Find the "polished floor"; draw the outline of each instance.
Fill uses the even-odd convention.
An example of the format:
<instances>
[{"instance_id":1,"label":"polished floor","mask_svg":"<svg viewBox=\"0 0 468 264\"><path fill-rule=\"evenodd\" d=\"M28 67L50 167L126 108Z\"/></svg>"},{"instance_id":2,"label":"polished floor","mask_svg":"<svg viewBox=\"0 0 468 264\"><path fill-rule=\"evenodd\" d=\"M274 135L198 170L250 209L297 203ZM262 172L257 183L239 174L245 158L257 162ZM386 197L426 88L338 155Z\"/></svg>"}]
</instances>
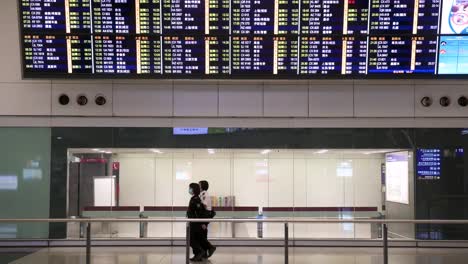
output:
<instances>
[{"instance_id":1,"label":"polished floor","mask_svg":"<svg viewBox=\"0 0 468 264\"><path fill-rule=\"evenodd\" d=\"M40 249L34 248L0 248L0 264L9 263L13 262L15 260L31 254L35 252Z\"/></svg>"},{"instance_id":2,"label":"polished floor","mask_svg":"<svg viewBox=\"0 0 468 264\"><path fill-rule=\"evenodd\" d=\"M184 264L184 248L146 247L97 247L92 250L92 264ZM290 248L290 263L300 264L378 264L383 263L380 249L374 248ZM396 264L468 264L468 249L391 249L389 263ZM283 248L235 248L225 247L219 249L211 259L204 263L221 264L269 264L284 263ZM16 260L10 263L17 264L85 264L85 248L50 248L43 249Z\"/></svg>"}]
</instances>

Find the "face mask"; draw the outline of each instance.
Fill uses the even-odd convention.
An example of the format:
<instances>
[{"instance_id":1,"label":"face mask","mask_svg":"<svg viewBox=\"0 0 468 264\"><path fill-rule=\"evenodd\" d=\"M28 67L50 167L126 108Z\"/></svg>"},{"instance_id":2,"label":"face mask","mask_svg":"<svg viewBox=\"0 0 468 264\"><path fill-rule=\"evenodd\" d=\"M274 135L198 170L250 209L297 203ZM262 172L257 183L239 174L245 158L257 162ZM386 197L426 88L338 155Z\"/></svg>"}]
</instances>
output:
<instances>
[{"instance_id":1,"label":"face mask","mask_svg":"<svg viewBox=\"0 0 468 264\"><path fill-rule=\"evenodd\" d=\"M191 187L189 190L189 194L192 195L193 195L193 189Z\"/></svg>"}]
</instances>

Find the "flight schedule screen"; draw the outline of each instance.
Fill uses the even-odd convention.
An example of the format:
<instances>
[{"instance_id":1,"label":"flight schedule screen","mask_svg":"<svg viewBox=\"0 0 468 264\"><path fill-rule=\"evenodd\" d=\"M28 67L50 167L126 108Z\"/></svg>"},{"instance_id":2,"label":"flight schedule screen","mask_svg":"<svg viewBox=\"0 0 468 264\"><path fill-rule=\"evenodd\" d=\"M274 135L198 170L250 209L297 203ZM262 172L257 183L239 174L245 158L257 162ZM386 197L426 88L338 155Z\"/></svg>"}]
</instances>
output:
<instances>
[{"instance_id":1,"label":"flight schedule screen","mask_svg":"<svg viewBox=\"0 0 468 264\"><path fill-rule=\"evenodd\" d=\"M19 0L23 65L23 74L25 78L68 77L179 78L283 78L287 79L328 77L335 78L392 78L397 75L406 77L419 76L427 77L468 75L468 0Z\"/></svg>"}]
</instances>

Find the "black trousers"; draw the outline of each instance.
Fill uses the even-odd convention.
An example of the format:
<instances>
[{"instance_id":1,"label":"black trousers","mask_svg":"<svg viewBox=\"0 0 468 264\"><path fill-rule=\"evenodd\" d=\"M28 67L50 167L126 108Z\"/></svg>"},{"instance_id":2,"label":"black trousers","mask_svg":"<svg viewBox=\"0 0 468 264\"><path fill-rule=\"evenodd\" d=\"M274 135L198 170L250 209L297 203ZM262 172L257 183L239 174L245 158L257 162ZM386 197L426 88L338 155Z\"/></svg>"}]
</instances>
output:
<instances>
[{"instance_id":1,"label":"black trousers","mask_svg":"<svg viewBox=\"0 0 468 264\"><path fill-rule=\"evenodd\" d=\"M203 240L204 236L203 230L200 224L196 223L192 224L190 224L190 245L195 256L199 254L204 252L204 248L202 246L204 239Z\"/></svg>"},{"instance_id":2,"label":"black trousers","mask_svg":"<svg viewBox=\"0 0 468 264\"><path fill-rule=\"evenodd\" d=\"M210 249L213 248L212 244L209 242L208 237L208 224L206 224L206 229L202 230L203 238L202 236L202 241L201 245L202 247L205 251Z\"/></svg>"}]
</instances>

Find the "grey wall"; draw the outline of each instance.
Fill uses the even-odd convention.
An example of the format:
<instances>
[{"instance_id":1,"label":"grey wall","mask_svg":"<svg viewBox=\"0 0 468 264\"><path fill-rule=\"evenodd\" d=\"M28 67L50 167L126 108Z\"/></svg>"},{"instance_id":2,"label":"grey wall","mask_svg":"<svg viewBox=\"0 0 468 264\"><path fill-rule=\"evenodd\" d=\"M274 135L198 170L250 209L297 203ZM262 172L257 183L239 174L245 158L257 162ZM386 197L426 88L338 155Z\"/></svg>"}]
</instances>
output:
<instances>
[{"instance_id":1,"label":"grey wall","mask_svg":"<svg viewBox=\"0 0 468 264\"><path fill-rule=\"evenodd\" d=\"M0 126L65 126L70 125L95 126L182 126L186 125L215 126L303 127L318 127L353 126L357 127L426 126L462 127L466 120L460 118L468 115L468 107L462 108L455 103L444 109L437 102L440 96L450 96L454 102L461 95L468 95L468 81L453 80L338 80L280 81L181 81L133 80L22 80L18 21L17 0L3 0L0 12L0 57L2 62L0 66ZM108 100L108 105L99 108L92 102L83 108L74 104L64 107L57 104L57 97L63 93L70 95L73 101L78 94L86 94L92 101L97 94L104 94ZM433 107L424 109L419 103L422 96L433 96L436 102ZM75 115L76 119L62 118Z\"/></svg>"}]
</instances>

